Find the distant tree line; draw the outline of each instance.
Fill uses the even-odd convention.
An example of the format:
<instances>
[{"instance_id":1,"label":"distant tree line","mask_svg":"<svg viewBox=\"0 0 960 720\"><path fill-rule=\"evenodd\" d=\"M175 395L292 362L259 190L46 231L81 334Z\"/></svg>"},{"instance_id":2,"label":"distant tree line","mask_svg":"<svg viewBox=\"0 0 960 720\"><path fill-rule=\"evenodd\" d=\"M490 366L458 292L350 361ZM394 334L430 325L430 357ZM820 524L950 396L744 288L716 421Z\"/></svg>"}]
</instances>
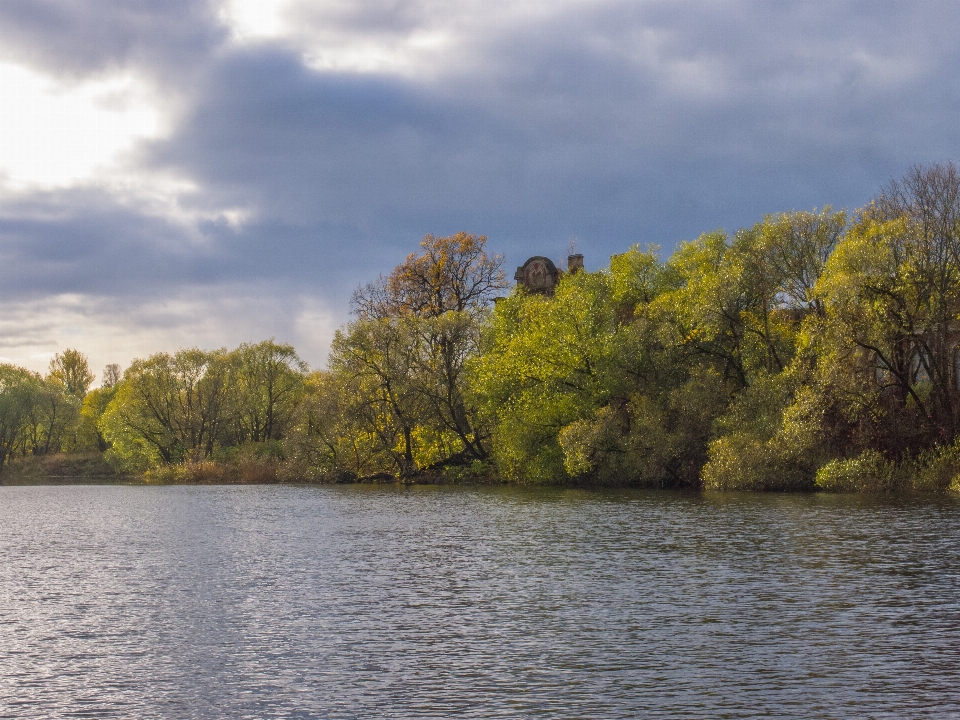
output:
<instances>
[{"instance_id":1,"label":"distant tree line","mask_svg":"<svg viewBox=\"0 0 960 720\"><path fill-rule=\"evenodd\" d=\"M719 230L682 244L665 260L653 246L631 248L599 271L563 275L552 296L508 288L500 256L488 254L483 236L428 237L393 271L353 293L352 320L335 335L326 369L310 372L291 346L267 341L226 351L184 350L135 361L123 374L112 365L95 391L85 357L73 349L56 356L46 377L12 366L0 366L0 460L64 451L100 451L117 468L154 472L255 458L271 463L276 478L321 481L379 478L497 479L531 483L573 482L655 487L764 490L960 490L960 175L952 163L916 168L888 185L872 203L850 214L830 209L771 215L731 236Z\"/></svg>"}]
</instances>

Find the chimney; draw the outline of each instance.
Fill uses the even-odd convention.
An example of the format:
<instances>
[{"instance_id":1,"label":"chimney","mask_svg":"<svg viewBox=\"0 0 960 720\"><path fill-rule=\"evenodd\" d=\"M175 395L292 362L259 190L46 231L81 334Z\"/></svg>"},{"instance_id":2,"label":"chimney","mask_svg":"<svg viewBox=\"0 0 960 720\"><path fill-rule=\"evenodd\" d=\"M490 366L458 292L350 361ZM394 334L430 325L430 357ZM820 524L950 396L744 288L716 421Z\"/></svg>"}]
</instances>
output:
<instances>
[{"instance_id":1,"label":"chimney","mask_svg":"<svg viewBox=\"0 0 960 720\"><path fill-rule=\"evenodd\" d=\"M572 254L568 256L567 267L567 272L570 274L574 274L584 268L583 254Z\"/></svg>"}]
</instances>

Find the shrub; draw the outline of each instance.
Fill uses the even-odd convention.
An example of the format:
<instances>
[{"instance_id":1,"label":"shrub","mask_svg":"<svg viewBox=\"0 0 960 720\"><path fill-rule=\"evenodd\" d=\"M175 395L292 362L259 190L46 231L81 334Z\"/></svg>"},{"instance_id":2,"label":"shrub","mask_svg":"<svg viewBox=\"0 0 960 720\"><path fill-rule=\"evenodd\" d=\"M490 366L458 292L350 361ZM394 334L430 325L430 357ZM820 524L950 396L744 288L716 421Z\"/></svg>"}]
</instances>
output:
<instances>
[{"instance_id":1,"label":"shrub","mask_svg":"<svg viewBox=\"0 0 960 720\"><path fill-rule=\"evenodd\" d=\"M815 485L818 489L834 492L891 492L905 489L910 484L907 476L909 463L898 465L888 460L875 450L869 449L854 458L832 460L819 469L816 475Z\"/></svg>"},{"instance_id":2,"label":"shrub","mask_svg":"<svg viewBox=\"0 0 960 720\"><path fill-rule=\"evenodd\" d=\"M712 490L763 491L800 491L812 489L809 473L791 456L790 449L775 440L762 441L747 433L735 433L714 441L710 446L710 460L704 467L702 475L704 488Z\"/></svg>"},{"instance_id":3,"label":"shrub","mask_svg":"<svg viewBox=\"0 0 960 720\"><path fill-rule=\"evenodd\" d=\"M922 492L943 492L949 490L960 490L960 439L950 445L939 447L921 454L916 461L916 470L913 476L913 489Z\"/></svg>"}]
</instances>

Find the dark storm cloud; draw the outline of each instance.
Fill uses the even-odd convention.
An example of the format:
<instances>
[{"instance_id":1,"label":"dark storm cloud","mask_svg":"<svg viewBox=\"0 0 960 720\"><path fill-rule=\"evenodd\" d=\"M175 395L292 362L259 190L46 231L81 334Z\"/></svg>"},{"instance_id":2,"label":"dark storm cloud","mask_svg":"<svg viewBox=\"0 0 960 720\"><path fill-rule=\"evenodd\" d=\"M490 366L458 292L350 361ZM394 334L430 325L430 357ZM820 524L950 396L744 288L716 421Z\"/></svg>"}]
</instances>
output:
<instances>
[{"instance_id":1,"label":"dark storm cloud","mask_svg":"<svg viewBox=\"0 0 960 720\"><path fill-rule=\"evenodd\" d=\"M465 39L462 53L474 59L431 81L308 70L290 50L260 47L228 54L206 78L199 101L172 141L156 149L153 160L199 178L211 194L254 204L269 219L317 228L307 244L277 248L278 267L313 244L357 248L356 265L370 263L370 249L412 244L423 232L482 231L519 253L541 242L559 245L572 233L606 253L638 240L666 244L721 225L733 230L775 210L864 203L883 181L912 164L949 157L957 143L957 51L948 34L960 12L948 3L916 9L893 3L782 4L674 2L609 3L553 16L543 23ZM390 13L349 12L340 4L321 18L341 17L350 31L405 34L430 18L422 3L388 3Z\"/></svg>"},{"instance_id":2,"label":"dark storm cloud","mask_svg":"<svg viewBox=\"0 0 960 720\"><path fill-rule=\"evenodd\" d=\"M173 82L184 103L172 135L138 148L139 171L188 178L199 188L177 202L190 221L172 219L91 188L24 197L0 207L0 246L6 295L78 292L149 297L183 287L272 282L278 294L311 294L344 311L351 288L393 267L425 233L448 234L462 229L486 234L512 265L541 252L557 258L574 235L593 269L634 242L656 242L669 251L676 242L722 226L731 232L773 211L862 205L890 178L912 165L957 157L960 135L960 55L953 33L960 24L960 5L952 2L697 2L681 0L544 5L537 13L504 21L445 3L387 1L302 3L288 11L296 28L285 38L231 45L213 7L202 3L50 3L33 0L0 6L0 41L13 55L66 75L124 66ZM422 31L448 33L452 46L414 73L356 72L310 69L302 57L366 40L392 47ZM218 218L229 207L246 210L249 219L233 226Z\"/></svg>"},{"instance_id":3,"label":"dark storm cloud","mask_svg":"<svg viewBox=\"0 0 960 720\"><path fill-rule=\"evenodd\" d=\"M161 217L147 215L135 208L126 207L101 189L82 188L48 192L17 201L8 200L0 205L0 299L32 299L51 294L66 293L150 297L166 288L175 289L178 285L200 283L215 278L219 264L216 256L217 236L231 232L221 224L209 223L201 233Z\"/></svg>"},{"instance_id":4,"label":"dark storm cloud","mask_svg":"<svg viewBox=\"0 0 960 720\"><path fill-rule=\"evenodd\" d=\"M517 185L512 170L516 157L523 154L523 130L497 120L475 102L440 99L406 81L307 71L290 54L255 52L236 55L208 77L201 104L185 119L175 140L157 145L150 159L161 169L182 171L199 180L219 202L252 203L260 212L292 222L337 227L355 234L386 231L399 223L403 232L426 227L430 218L456 217L509 196L502 188Z\"/></svg>"}]
</instances>

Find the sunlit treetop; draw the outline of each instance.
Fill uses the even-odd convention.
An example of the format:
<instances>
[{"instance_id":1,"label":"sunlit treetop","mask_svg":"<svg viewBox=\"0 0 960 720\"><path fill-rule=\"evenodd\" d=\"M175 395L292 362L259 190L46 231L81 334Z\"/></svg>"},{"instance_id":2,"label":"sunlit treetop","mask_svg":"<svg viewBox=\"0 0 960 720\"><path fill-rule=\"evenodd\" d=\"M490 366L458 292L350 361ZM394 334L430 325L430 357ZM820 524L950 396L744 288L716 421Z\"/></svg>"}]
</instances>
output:
<instances>
[{"instance_id":1,"label":"sunlit treetop","mask_svg":"<svg viewBox=\"0 0 960 720\"><path fill-rule=\"evenodd\" d=\"M354 292L351 303L354 314L363 319L381 319L393 317L438 317L447 312L475 311L488 305L498 293L508 287L508 281L502 270L503 259L502 255L489 255L486 251L486 237L462 232L446 237L425 236L420 244L421 252L411 254L387 276L359 288Z\"/></svg>"}]
</instances>

